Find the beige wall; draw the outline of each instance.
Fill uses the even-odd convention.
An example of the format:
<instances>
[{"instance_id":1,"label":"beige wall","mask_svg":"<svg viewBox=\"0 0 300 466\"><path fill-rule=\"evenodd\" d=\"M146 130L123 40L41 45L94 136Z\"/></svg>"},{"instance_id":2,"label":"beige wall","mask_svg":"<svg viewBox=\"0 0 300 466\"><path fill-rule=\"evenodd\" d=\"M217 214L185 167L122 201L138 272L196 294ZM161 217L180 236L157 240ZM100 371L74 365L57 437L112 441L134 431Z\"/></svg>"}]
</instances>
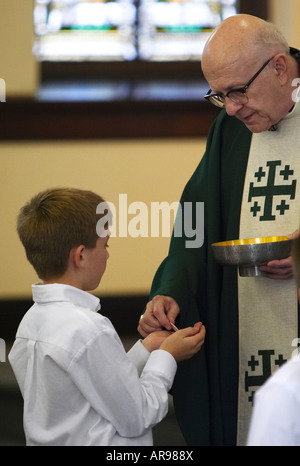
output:
<instances>
[{"instance_id":1,"label":"beige wall","mask_svg":"<svg viewBox=\"0 0 300 466\"><path fill-rule=\"evenodd\" d=\"M128 194L128 205L135 201L144 202L149 210L151 201L166 201L170 203L179 200L183 186L194 170L204 149L203 141L169 141L146 141L38 143L17 144L13 143L0 144L1 176L0 191L1 201L1 223L0 238L2 249L0 292L0 299L6 297L21 297L29 295L31 283L37 280L32 268L26 261L25 254L15 231L16 216L21 206L37 192L52 186L70 186L94 190L113 203L118 210L120 194ZM111 238L109 251L110 257L106 273L97 294L105 294L148 293L155 270L168 251L169 238ZM128 214L128 222L136 216Z\"/></svg>"},{"instance_id":2,"label":"beige wall","mask_svg":"<svg viewBox=\"0 0 300 466\"><path fill-rule=\"evenodd\" d=\"M32 54L33 26L32 12L33 6L33 0L0 0L0 77L6 81L7 95L32 95L35 91L38 81L38 66Z\"/></svg>"},{"instance_id":3,"label":"beige wall","mask_svg":"<svg viewBox=\"0 0 300 466\"><path fill-rule=\"evenodd\" d=\"M270 9L271 19L275 24L277 24L287 39L288 39L289 45L300 49L300 30L299 26L300 10L300 0L269 0L270 5Z\"/></svg>"},{"instance_id":4,"label":"beige wall","mask_svg":"<svg viewBox=\"0 0 300 466\"><path fill-rule=\"evenodd\" d=\"M26 261L24 252L18 240L15 230L16 216L20 207L33 195L38 191L52 186L66 185L95 190L118 206L118 195L124 193L128 194L128 202L141 201L150 206L150 201L177 201L186 182L196 167L204 151L205 140L147 140L143 141L128 141L41 143L0 143L1 177L0 187L1 203L1 223L0 236L2 257L1 264L0 298L30 297L30 284L37 279L31 267ZM32 33L32 0L0 0L0 77L6 80L8 98L12 95L32 95L38 83L38 66L31 55ZM97 293L105 294L147 293L155 270L167 253L169 238L116 238L111 240L110 257L107 272ZM300 48L300 33L297 26L300 15L300 0L271 0L272 18L282 28L292 45ZM3 105L9 105L9 101Z\"/></svg>"}]
</instances>

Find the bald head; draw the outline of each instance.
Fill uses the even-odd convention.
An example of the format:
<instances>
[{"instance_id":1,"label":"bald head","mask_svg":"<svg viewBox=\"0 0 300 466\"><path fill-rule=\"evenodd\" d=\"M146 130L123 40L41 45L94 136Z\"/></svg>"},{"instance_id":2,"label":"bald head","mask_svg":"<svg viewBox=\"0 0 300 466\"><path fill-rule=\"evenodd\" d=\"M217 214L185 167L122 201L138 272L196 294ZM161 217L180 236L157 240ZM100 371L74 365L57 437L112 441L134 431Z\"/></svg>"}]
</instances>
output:
<instances>
[{"instance_id":1,"label":"bald head","mask_svg":"<svg viewBox=\"0 0 300 466\"><path fill-rule=\"evenodd\" d=\"M250 61L256 57L267 58L278 53L289 53L289 47L285 39L280 32L274 25L259 18L249 15L235 15L223 21L215 30L209 39L204 50L202 60L202 68L205 75L214 69L216 65L221 68L230 64L235 63L243 57L247 57Z\"/></svg>"},{"instance_id":2,"label":"bald head","mask_svg":"<svg viewBox=\"0 0 300 466\"><path fill-rule=\"evenodd\" d=\"M257 17L246 15L237 15L224 20L210 37L204 49L202 60L202 67L204 75L210 86L210 94L224 103L227 114L235 117L244 122L250 131L257 133L268 130L282 120L290 111L294 104L291 91L293 80L298 77L299 72L296 60L291 56L288 43L276 26ZM243 100L236 96L243 95Z\"/></svg>"}]
</instances>

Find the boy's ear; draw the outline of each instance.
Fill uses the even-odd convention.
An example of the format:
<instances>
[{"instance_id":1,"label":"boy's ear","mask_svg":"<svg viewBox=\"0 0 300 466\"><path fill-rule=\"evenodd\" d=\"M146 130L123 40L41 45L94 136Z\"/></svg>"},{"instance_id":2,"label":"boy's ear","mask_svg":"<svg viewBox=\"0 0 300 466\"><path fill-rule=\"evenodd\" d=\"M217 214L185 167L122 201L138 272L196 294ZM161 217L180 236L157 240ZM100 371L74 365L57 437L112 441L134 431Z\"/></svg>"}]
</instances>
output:
<instances>
[{"instance_id":1,"label":"boy's ear","mask_svg":"<svg viewBox=\"0 0 300 466\"><path fill-rule=\"evenodd\" d=\"M84 258L84 254L85 246L83 245L79 245L81 246L74 247L70 252L70 258L75 266L78 268L80 268L83 264Z\"/></svg>"}]
</instances>

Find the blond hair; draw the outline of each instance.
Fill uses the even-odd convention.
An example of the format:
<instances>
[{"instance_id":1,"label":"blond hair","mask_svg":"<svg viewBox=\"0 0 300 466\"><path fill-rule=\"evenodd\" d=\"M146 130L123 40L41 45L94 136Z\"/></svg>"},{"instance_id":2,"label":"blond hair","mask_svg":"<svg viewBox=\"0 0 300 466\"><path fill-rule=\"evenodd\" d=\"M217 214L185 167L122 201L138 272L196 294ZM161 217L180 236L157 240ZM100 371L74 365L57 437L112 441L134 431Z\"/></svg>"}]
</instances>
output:
<instances>
[{"instance_id":1,"label":"blond hair","mask_svg":"<svg viewBox=\"0 0 300 466\"><path fill-rule=\"evenodd\" d=\"M66 270L69 256L71 249L82 244L88 248L95 248L98 237L96 230L97 221L104 215L96 215L97 204L104 202L100 196L90 191L71 188L54 188L41 192L32 198L20 211L17 221L17 229L19 237L25 249L27 258L41 279L46 280L60 277Z\"/></svg>"}]
</instances>

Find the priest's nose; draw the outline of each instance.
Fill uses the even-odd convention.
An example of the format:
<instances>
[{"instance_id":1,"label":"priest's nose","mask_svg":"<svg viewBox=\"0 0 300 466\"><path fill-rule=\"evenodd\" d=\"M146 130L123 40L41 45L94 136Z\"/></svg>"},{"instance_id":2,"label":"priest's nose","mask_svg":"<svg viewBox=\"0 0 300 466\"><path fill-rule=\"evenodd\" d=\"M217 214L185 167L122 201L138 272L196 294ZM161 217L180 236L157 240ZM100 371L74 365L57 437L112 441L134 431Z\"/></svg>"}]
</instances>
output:
<instances>
[{"instance_id":1,"label":"priest's nose","mask_svg":"<svg viewBox=\"0 0 300 466\"><path fill-rule=\"evenodd\" d=\"M242 109L244 105L232 101L231 99L227 98L226 97L225 107L226 111L229 116L236 116L237 112Z\"/></svg>"}]
</instances>

